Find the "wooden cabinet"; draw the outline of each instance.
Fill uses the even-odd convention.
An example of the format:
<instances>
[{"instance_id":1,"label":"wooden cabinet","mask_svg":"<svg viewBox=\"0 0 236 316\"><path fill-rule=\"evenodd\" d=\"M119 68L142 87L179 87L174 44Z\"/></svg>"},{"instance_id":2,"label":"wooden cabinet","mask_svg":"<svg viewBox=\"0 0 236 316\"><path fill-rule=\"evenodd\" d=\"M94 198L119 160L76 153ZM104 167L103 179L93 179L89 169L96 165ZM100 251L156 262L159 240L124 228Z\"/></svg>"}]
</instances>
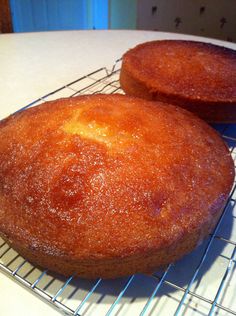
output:
<instances>
[{"instance_id":1,"label":"wooden cabinet","mask_svg":"<svg viewBox=\"0 0 236 316\"><path fill-rule=\"evenodd\" d=\"M12 22L10 8L9 1L7 0L0 0L0 33L8 33L12 32Z\"/></svg>"}]
</instances>

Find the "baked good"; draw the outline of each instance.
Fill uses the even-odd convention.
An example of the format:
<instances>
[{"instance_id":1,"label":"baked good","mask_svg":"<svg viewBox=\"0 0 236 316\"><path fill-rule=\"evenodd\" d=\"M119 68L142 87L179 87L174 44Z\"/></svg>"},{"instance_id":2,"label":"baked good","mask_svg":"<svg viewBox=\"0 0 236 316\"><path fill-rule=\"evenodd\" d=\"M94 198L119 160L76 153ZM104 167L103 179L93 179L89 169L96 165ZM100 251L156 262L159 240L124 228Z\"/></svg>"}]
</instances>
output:
<instances>
[{"instance_id":1,"label":"baked good","mask_svg":"<svg viewBox=\"0 0 236 316\"><path fill-rule=\"evenodd\" d=\"M209 122L236 122L236 51L208 43L178 40L164 40L162 41L154 41L141 44L125 53L123 57L120 78L121 86L125 93L134 96L141 97L146 99L162 101L180 106L196 114Z\"/></svg>"},{"instance_id":2,"label":"baked good","mask_svg":"<svg viewBox=\"0 0 236 316\"><path fill-rule=\"evenodd\" d=\"M168 263L176 260L196 247L215 225L221 213L231 188L234 175L233 162L227 147L215 131L204 122L188 112L178 107L120 95L95 95L61 99L39 105L13 115L0 122L0 235L23 256L33 263L65 275L75 274L87 278L112 278L139 272L153 271Z\"/></svg>"}]
</instances>

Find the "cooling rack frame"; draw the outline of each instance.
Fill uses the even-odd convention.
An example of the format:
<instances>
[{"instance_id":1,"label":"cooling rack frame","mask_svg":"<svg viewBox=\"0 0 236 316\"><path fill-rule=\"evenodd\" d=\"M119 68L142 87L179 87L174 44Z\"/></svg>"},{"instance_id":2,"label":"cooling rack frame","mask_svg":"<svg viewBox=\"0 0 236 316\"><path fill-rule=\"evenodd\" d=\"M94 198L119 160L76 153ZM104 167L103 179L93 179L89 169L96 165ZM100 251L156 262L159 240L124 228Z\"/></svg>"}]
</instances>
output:
<instances>
[{"instance_id":1,"label":"cooling rack frame","mask_svg":"<svg viewBox=\"0 0 236 316\"><path fill-rule=\"evenodd\" d=\"M197 299L210 305L208 312L203 315L218 315L220 310L228 315L236 315L236 305L234 310L221 303L222 293L227 290L226 286L229 279L233 275L236 264L236 240L228 239L217 233L227 212L227 208L231 202L236 203L235 196L236 185L234 185L223 213L215 229L209 237L205 245L201 256L186 286L182 286L172 281L168 280L168 275L173 266L172 264L160 273L147 276L148 280L155 280L155 285L144 303L139 315L154 315L156 311L151 305L163 285L167 285L173 290L179 291L183 294L180 298L175 312L171 315L178 316L186 314L186 303L189 297ZM67 304L63 303L60 298L75 278L72 276L64 280L62 284L54 294L49 294L45 289L40 287L39 285L48 273L47 270L42 270L36 279L32 281L27 280L27 277L23 277L19 274L22 269L28 262L22 258L16 253L14 258L5 264L2 260L12 249L5 242L0 240L0 270L11 278L17 281L29 290L48 303L67 315L75 315L73 316L87 315L86 311L83 311L84 306L96 290L104 280L100 279L92 281L90 288L76 307L72 308ZM75 96L81 94L110 93L122 93L119 83L119 75L121 58L115 62L111 70L105 67L101 68L67 84L41 97L20 109L17 112L46 101L63 96ZM202 267L207 260L212 245L215 240L219 240L224 243L232 246L231 254L228 258L228 262L215 294L214 300L197 293L193 287L195 281ZM137 276L133 275L124 280L123 284L104 315L119 315L117 308L127 290L134 281ZM232 125L227 125L216 126L225 141L229 143L230 149L235 161L236 153L236 132L232 134ZM20 258L21 262L14 269L9 267ZM51 278L57 279L58 275Z\"/></svg>"}]
</instances>

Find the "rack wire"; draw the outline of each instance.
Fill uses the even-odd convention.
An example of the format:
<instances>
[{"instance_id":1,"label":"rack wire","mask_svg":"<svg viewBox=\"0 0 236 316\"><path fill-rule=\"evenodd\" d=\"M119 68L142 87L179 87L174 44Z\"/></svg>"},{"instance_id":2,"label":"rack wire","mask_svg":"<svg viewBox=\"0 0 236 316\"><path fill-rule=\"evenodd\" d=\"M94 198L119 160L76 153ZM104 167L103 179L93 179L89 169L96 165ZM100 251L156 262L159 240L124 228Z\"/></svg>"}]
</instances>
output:
<instances>
[{"instance_id":1,"label":"rack wire","mask_svg":"<svg viewBox=\"0 0 236 316\"><path fill-rule=\"evenodd\" d=\"M215 229L206 241L193 252L176 263L168 266L165 271L158 272L151 275L133 275L127 278L112 280L85 280L72 276L68 278L53 274L46 270L41 270L33 266L0 239L0 270L24 286L33 293L59 310L66 315L82 316L99 315L138 315L142 316L151 315L172 315L176 316L189 315L199 316L206 315L236 315L236 272L236 196L235 183L222 215ZM123 93L119 84L120 60L118 60L111 70L101 68L66 85L46 95L23 107L20 111L28 107L47 101L59 98L84 94L111 93ZM227 124L214 126L222 136L229 147L235 162L236 156L236 126Z\"/></svg>"}]
</instances>

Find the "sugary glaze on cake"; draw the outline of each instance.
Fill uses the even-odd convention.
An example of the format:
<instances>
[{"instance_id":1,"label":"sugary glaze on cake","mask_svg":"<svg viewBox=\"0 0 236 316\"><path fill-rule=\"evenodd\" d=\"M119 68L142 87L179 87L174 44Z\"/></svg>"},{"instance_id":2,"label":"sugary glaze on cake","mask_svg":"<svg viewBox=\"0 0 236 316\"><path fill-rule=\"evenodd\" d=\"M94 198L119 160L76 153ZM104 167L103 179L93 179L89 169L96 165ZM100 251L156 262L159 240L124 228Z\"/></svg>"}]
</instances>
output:
<instances>
[{"instance_id":1,"label":"sugary glaze on cake","mask_svg":"<svg viewBox=\"0 0 236 316\"><path fill-rule=\"evenodd\" d=\"M220 215L232 185L234 174L233 162L227 147L215 131L205 123L190 113L178 107L120 95L93 95L52 101L15 114L0 122L0 233L22 255L35 264L66 275L74 274L90 278L103 277L108 278L153 270L177 259L194 248L209 232L215 224Z\"/></svg>"},{"instance_id":2,"label":"sugary glaze on cake","mask_svg":"<svg viewBox=\"0 0 236 316\"><path fill-rule=\"evenodd\" d=\"M236 52L233 50L207 43L178 40L164 40L162 41L154 41L141 44L125 53L123 57L121 73L120 79L123 90L128 94L152 100L157 100L179 105L193 112L206 120L213 122L232 122L236 121Z\"/></svg>"}]
</instances>

